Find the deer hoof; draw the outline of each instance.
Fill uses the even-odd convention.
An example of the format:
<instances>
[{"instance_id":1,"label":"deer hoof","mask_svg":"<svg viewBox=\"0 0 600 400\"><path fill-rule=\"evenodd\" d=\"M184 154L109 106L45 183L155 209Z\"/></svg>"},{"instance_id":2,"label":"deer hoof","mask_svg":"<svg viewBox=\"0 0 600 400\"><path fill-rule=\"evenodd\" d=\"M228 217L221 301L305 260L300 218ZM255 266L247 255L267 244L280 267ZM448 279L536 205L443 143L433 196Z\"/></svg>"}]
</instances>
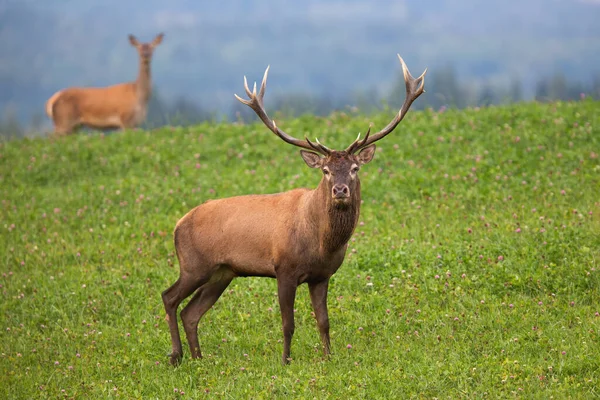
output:
<instances>
[{"instance_id":1,"label":"deer hoof","mask_svg":"<svg viewBox=\"0 0 600 400\"><path fill-rule=\"evenodd\" d=\"M201 352L199 350L195 350L192 354L192 358L195 359L201 359L203 358Z\"/></svg>"},{"instance_id":2,"label":"deer hoof","mask_svg":"<svg viewBox=\"0 0 600 400\"><path fill-rule=\"evenodd\" d=\"M179 353L171 353L169 356L169 361L172 366L177 366L181 364L182 359L182 355Z\"/></svg>"},{"instance_id":3,"label":"deer hoof","mask_svg":"<svg viewBox=\"0 0 600 400\"><path fill-rule=\"evenodd\" d=\"M285 357L285 355L282 359L282 365L289 365L292 360L292 358L290 357Z\"/></svg>"}]
</instances>

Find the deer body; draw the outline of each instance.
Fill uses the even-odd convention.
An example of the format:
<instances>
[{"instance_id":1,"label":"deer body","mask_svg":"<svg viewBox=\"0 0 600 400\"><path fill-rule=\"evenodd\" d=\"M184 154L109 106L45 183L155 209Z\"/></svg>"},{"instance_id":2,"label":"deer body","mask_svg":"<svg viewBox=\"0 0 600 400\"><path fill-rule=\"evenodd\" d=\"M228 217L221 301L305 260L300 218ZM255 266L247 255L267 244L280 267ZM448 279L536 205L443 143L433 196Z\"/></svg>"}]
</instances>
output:
<instances>
[{"instance_id":1,"label":"deer body","mask_svg":"<svg viewBox=\"0 0 600 400\"><path fill-rule=\"evenodd\" d=\"M146 119L147 105L151 95L151 75L150 66L152 54L156 46L161 43L163 35L159 34L151 43L140 44L135 37L130 35L131 44L137 49L140 57L139 73L136 81L118 84L106 87L76 87L64 89L55 93L46 103L46 113L53 121L56 135L65 135L71 133L79 126L84 126L97 129L123 129L136 127Z\"/></svg>"},{"instance_id":2,"label":"deer body","mask_svg":"<svg viewBox=\"0 0 600 400\"><path fill-rule=\"evenodd\" d=\"M208 201L193 209L180 219L174 231L174 241L180 268L180 278L162 294L172 342L171 364L179 364L182 354L182 346L179 334L176 311L183 299L196 292L180 314L193 359L201 357L197 334L199 320L212 306L235 277L246 276L260 276L276 278L284 339L282 360L284 364L289 362L291 342L294 331L294 303L297 287L303 283L308 283L310 295L325 354L330 354L329 321L327 307L327 291L330 278L343 263L348 243L359 219L361 198L358 172L361 166L371 161L375 152L374 142L391 132L402 119L413 101L423 92L424 74L414 80L401 59L407 87L407 99L398 115L386 128L371 137L369 131L363 140L358 139L343 151L331 150L319 143L295 139L279 129L268 117L262 106L268 67L258 95L245 84L245 89L251 100L238 99L252 108L271 131L287 142L307 150L301 150L301 156L309 167L322 170L323 175L316 189L296 189L282 193L266 195L248 195Z\"/></svg>"},{"instance_id":3,"label":"deer body","mask_svg":"<svg viewBox=\"0 0 600 400\"><path fill-rule=\"evenodd\" d=\"M58 92L56 97L48 102L48 115L61 126L61 122L68 123L74 127L81 125L98 129L123 128L135 127L145 119L146 109L146 104L138 98L135 83L127 83L101 88L69 88Z\"/></svg>"},{"instance_id":4,"label":"deer body","mask_svg":"<svg viewBox=\"0 0 600 400\"><path fill-rule=\"evenodd\" d=\"M358 219L358 206L339 210L323 208L323 198L324 184L315 190L299 189L272 195L249 195L209 201L193 209L179 221L175 230L175 239L180 246L187 239L191 248L187 249L203 256L214 269L225 265L236 276L263 276L276 278L283 271L299 283L328 278L341 266L349 239ZM338 226L343 226L341 234L335 235Z\"/></svg>"}]
</instances>

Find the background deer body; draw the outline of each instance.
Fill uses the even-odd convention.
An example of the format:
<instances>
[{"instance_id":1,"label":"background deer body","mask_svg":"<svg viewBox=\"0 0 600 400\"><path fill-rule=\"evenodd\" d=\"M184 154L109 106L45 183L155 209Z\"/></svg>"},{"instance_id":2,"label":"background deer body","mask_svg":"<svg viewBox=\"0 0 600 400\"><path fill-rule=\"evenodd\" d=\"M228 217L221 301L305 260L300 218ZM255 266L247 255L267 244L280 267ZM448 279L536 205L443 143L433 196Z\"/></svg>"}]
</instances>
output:
<instances>
[{"instance_id":1,"label":"background deer body","mask_svg":"<svg viewBox=\"0 0 600 400\"><path fill-rule=\"evenodd\" d=\"M56 135L65 135L70 133L80 126L98 129L106 129L117 128L122 129L136 127L145 120L146 116L147 105L151 95L151 74L150 67L153 51L162 41L164 35L160 34L150 43L139 43L133 35L129 35L130 43L138 50L139 58L139 73L136 81L118 84L106 87L78 87L68 88L57 92L46 102L46 113L53 121Z\"/></svg>"},{"instance_id":2,"label":"background deer body","mask_svg":"<svg viewBox=\"0 0 600 400\"><path fill-rule=\"evenodd\" d=\"M411 104L423 91L425 71L418 79L413 78L400 57L406 83L407 98L399 113L383 130L371 136L369 131L363 140L356 139L345 151L332 150L319 143L296 139L281 131L265 112L262 101L266 87L267 67L258 96L255 87L251 93L245 81L245 88L250 100L237 99L253 109L269 129L286 142L302 148L301 155L309 167L322 169L323 175L317 189L297 189L272 195L248 195L208 201L190 211L177 223L174 233L174 240L180 267L180 278L162 294L172 341L171 364L177 364L181 361L182 349L176 314L179 304L196 290L194 296L181 312L181 318L193 358L201 357L197 334L198 321L209 310L232 280L239 276L264 276L276 278L282 319L284 340L282 362L289 362L291 342L294 330L293 306L298 285L307 282L325 354L330 354L329 324L327 306L327 293L329 280L343 262L348 242L358 221L361 201L358 173L359 167L371 161L375 152L374 142L391 132L403 118Z\"/></svg>"}]
</instances>

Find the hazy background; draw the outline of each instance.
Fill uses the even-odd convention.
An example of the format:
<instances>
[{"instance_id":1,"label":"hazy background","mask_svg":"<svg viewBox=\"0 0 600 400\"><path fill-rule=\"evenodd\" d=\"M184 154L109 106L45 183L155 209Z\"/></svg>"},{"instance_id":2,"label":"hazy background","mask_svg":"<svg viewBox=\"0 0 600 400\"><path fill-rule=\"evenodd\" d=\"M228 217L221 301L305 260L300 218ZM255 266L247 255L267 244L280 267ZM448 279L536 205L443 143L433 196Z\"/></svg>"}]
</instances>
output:
<instances>
[{"instance_id":1,"label":"hazy background","mask_svg":"<svg viewBox=\"0 0 600 400\"><path fill-rule=\"evenodd\" d=\"M154 52L153 75L155 90L148 121L151 126L184 121L192 122L216 116L232 118L243 108L233 99L233 93L243 94L243 76L247 74L249 81L260 80L267 64L271 65L266 103L269 109L296 114L304 112L324 113L349 106L370 109L404 100L398 89L400 67L395 54L400 53L415 76L428 66L427 95L420 99L418 107L483 105L530 99L575 98L584 93L600 98L600 0L422 0L318 1L232 0L210 1L188 0L0 0L0 133L48 129L50 122L44 113L44 103L56 90L69 86L107 85L136 79L138 56L126 38L132 32L142 41L150 41L159 31L166 34L162 45Z\"/></svg>"}]
</instances>

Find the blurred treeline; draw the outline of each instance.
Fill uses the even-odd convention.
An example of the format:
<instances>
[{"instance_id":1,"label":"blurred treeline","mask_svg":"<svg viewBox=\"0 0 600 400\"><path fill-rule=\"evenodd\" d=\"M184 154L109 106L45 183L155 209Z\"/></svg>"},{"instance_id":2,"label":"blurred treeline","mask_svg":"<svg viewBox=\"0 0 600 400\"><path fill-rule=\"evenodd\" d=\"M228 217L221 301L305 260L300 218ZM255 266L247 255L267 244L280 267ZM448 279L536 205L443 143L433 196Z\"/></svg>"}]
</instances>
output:
<instances>
[{"instance_id":1,"label":"blurred treeline","mask_svg":"<svg viewBox=\"0 0 600 400\"><path fill-rule=\"evenodd\" d=\"M44 113L44 103L55 91L71 86L102 86L135 80L138 57L126 38L132 32L143 42L164 31L165 41L156 51L152 64L154 92L147 127L169 124L188 124L208 119L236 119L249 117L249 110L234 100L233 93L243 94L242 77L246 74L250 81L260 78L267 64L271 65L266 105L270 113L278 110L290 116L305 113L327 114L333 110L357 107L362 113L403 102L403 89L395 54L399 52L415 75L428 66L427 93L415 103L414 108L462 107L519 101L579 98L581 92L598 98L600 59L600 0L303 0L222 0L217 2L174 0L167 2L156 0L0 0L0 135L18 135L49 130L51 123Z\"/></svg>"},{"instance_id":2,"label":"blurred treeline","mask_svg":"<svg viewBox=\"0 0 600 400\"><path fill-rule=\"evenodd\" d=\"M412 109L422 109L461 108L479 106L499 105L526 100L522 83L517 77L504 85L489 83L474 85L463 79L459 79L455 70L451 65L435 70L429 70L426 79L426 93L413 105ZM265 100L268 113L288 117L306 114L325 116L334 111L351 109L363 113L371 113L386 107L399 108L404 100L405 90L402 75L399 75L388 91L383 93L375 88L361 91L355 91L336 97L330 95L298 92L285 95L277 94L271 96L267 93ZM231 106L226 114L198 103L185 96L179 96L170 102L161 95L160 89L155 88L149 104L148 116L143 128L155 128L167 125L177 125L182 126L195 124L205 121L225 120L234 121L250 121L256 118L252 110L240 103L232 97ZM600 73L587 81L578 81L570 79L563 74L559 73L541 78L535 84L534 100L545 102L558 100L567 101L590 97L600 100ZM0 120L0 135L11 137L40 134L49 129L47 117L41 112L33 115L27 125L18 120L15 108L9 105L4 108Z\"/></svg>"}]
</instances>

